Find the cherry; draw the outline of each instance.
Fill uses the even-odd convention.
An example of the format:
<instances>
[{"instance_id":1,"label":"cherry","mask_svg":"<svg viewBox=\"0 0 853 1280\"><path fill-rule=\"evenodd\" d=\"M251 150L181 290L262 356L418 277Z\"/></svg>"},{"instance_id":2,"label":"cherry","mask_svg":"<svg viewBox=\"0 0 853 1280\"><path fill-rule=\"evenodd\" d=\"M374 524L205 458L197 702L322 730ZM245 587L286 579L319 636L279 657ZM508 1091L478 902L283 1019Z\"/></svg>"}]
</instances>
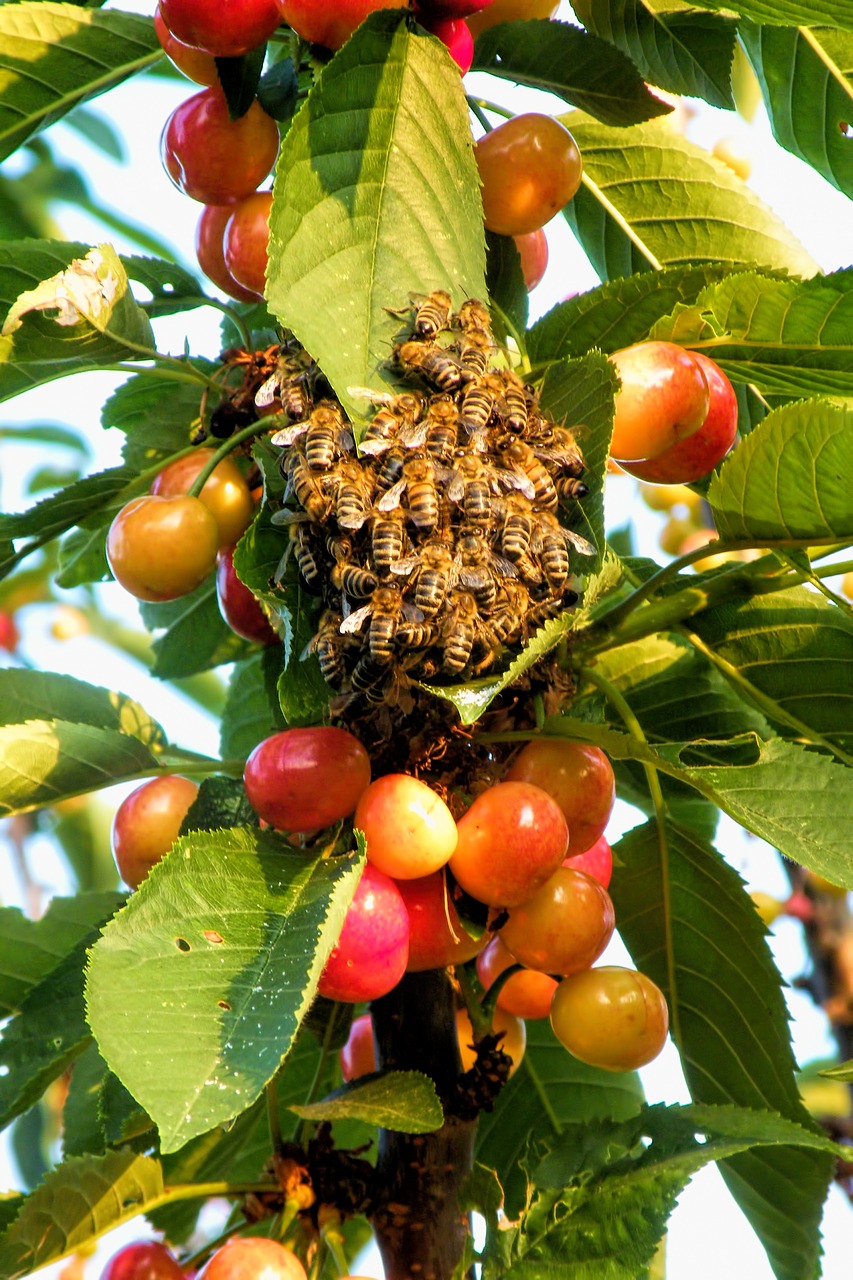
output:
<instances>
[{"instance_id":1,"label":"cherry","mask_svg":"<svg viewBox=\"0 0 853 1280\"><path fill-rule=\"evenodd\" d=\"M219 78L215 58L210 54L177 39L168 28L158 7L154 16L154 26L156 34L163 50L179 71L198 84L210 87L219 85Z\"/></svg>"},{"instance_id":2,"label":"cherry","mask_svg":"<svg viewBox=\"0 0 853 1280\"><path fill-rule=\"evenodd\" d=\"M466 18L489 6L494 0L416 0L416 10L421 21L421 15L433 18L458 19Z\"/></svg>"},{"instance_id":3,"label":"cherry","mask_svg":"<svg viewBox=\"0 0 853 1280\"><path fill-rule=\"evenodd\" d=\"M489 935L485 933L477 939L471 937L464 929L448 893L444 874L439 871L419 879L398 880L397 885L406 905L410 921L410 941L407 971L414 972L460 964L474 957L486 944Z\"/></svg>"},{"instance_id":4,"label":"cherry","mask_svg":"<svg viewBox=\"0 0 853 1280\"><path fill-rule=\"evenodd\" d=\"M353 735L338 727L321 726L287 729L264 740L250 754L245 766L244 782L249 802L261 818L281 831L306 832L325 827L352 814L362 793L370 783L370 759L364 747Z\"/></svg>"},{"instance_id":5,"label":"cherry","mask_svg":"<svg viewBox=\"0 0 853 1280\"><path fill-rule=\"evenodd\" d=\"M612 766L604 753L597 747L566 739L543 739L530 741L516 757L507 771L506 778L531 783L548 793L559 805L569 826L569 856L581 853L590 848L604 831L615 802L615 780Z\"/></svg>"},{"instance_id":6,"label":"cherry","mask_svg":"<svg viewBox=\"0 0 853 1280\"><path fill-rule=\"evenodd\" d=\"M497 1008L492 1023L492 1029L495 1034L503 1032L503 1037L499 1043L499 1048L513 1060L509 1073L511 1077L518 1068L524 1055L526 1044L526 1029L523 1021L502 1009ZM472 1025L467 1010L463 1008L456 1010L457 1035L463 1072L470 1070L476 1062L476 1052Z\"/></svg>"},{"instance_id":7,"label":"cherry","mask_svg":"<svg viewBox=\"0 0 853 1280\"><path fill-rule=\"evenodd\" d=\"M253 593L237 576L233 563L234 546L220 550L217 560L216 585L219 608L224 620L235 633L248 640L266 645L278 643L279 639Z\"/></svg>"},{"instance_id":8,"label":"cherry","mask_svg":"<svg viewBox=\"0 0 853 1280\"><path fill-rule=\"evenodd\" d=\"M371 1014L366 1013L353 1019L347 1041L340 1050L339 1055L342 1077L345 1082L349 1082L362 1076L376 1071L377 1067Z\"/></svg>"},{"instance_id":9,"label":"cherry","mask_svg":"<svg viewBox=\"0 0 853 1280\"><path fill-rule=\"evenodd\" d=\"M359 799L353 824L367 837L367 860L386 874L399 879L415 879L428 875L446 864L456 848L458 837L456 823L447 805L427 784L407 774L387 774L370 784Z\"/></svg>"},{"instance_id":10,"label":"cherry","mask_svg":"<svg viewBox=\"0 0 853 1280\"><path fill-rule=\"evenodd\" d=\"M609 357L619 376L622 388L616 394L611 452L613 458L620 464L654 458L699 430L707 416L709 408L709 387L702 367L691 353L671 342L649 341L615 352Z\"/></svg>"},{"instance_id":11,"label":"cherry","mask_svg":"<svg viewBox=\"0 0 853 1280\"><path fill-rule=\"evenodd\" d=\"M458 845L449 865L454 876L463 889L481 902L496 906L515 906L527 900L548 880L567 854L569 833L565 819L557 803L540 788L524 781L501 782L480 794L458 823Z\"/></svg>"},{"instance_id":12,"label":"cherry","mask_svg":"<svg viewBox=\"0 0 853 1280\"><path fill-rule=\"evenodd\" d=\"M199 498L215 517L219 531L219 546L235 545L255 516L255 505L243 474L232 458L227 457L219 462L203 486ZM198 448L168 464L159 474L151 487L152 494L167 496L186 494L201 471L213 458L214 450Z\"/></svg>"},{"instance_id":13,"label":"cherry","mask_svg":"<svg viewBox=\"0 0 853 1280\"><path fill-rule=\"evenodd\" d=\"M380 9L400 7L399 0L278 0L280 15L302 39L333 49L339 49L369 14Z\"/></svg>"},{"instance_id":14,"label":"cherry","mask_svg":"<svg viewBox=\"0 0 853 1280\"><path fill-rule=\"evenodd\" d=\"M305 1269L295 1254L275 1240L262 1237L241 1237L230 1239L212 1255L202 1271L199 1280L307 1280Z\"/></svg>"},{"instance_id":15,"label":"cherry","mask_svg":"<svg viewBox=\"0 0 853 1280\"><path fill-rule=\"evenodd\" d=\"M111 831L111 847L121 878L133 889L137 888L153 866L170 850L178 836L181 825L198 792L197 784L176 774L148 780L123 800L114 814Z\"/></svg>"},{"instance_id":16,"label":"cherry","mask_svg":"<svg viewBox=\"0 0 853 1280\"><path fill-rule=\"evenodd\" d=\"M101 1274L100 1280L184 1280L184 1272L172 1254L164 1244L151 1240L133 1242L124 1246L110 1258Z\"/></svg>"},{"instance_id":17,"label":"cherry","mask_svg":"<svg viewBox=\"0 0 853 1280\"><path fill-rule=\"evenodd\" d=\"M499 933L507 948L521 964L545 973L566 975L589 967L602 954L614 931L615 915L612 902L606 889L596 880L582 872L561 866L541 889L523 904L510 909L509 917Z\"/></svg>"},{"instance_id":18,"label":"cherry","mask_svg":"<svg viewBox=\"0 0 853 1280\"><path fill-rule=\"evenodd\" d=\"M463 75L469 71L472 64L474 51L474 40L469 28L462 18L435 18L419 14L419 20L426 29L444 43Z\"/></svg>"},{"instance_id":19,"label":"cherry","mask_svg":"<svg viewBox=\"0 0 853 1280\"><path fill-rule=\"evenodd\" d=\"M481 179L485 224L490 231L513 236L528 233L543 227L572 197L579 187L582 175L581 156L573 137L565 127L552 117L536 113L528 113L514 117L485 135L475 146L475 155Z\"/></svg>"},{"instance_id":20,"label":"cherry","mask_svg":"<svg viewBox=\"0 0 853 1280\"><path fill-rule=\"evenodd\" d=\"M341 933L318 983L318 993L327 998L354 1003L376 999L390 991L400 980L406 970L410 928L405 903L394 881L367 863L345 918Z\"/></svg>"},{"instance_id":21,"label":"cherry","mask_svg":"<svg viewBox=\"0 0 853 1280\"><path fill-rule=\"evenodd\" d=\"M223 250L226 269L237 283L259 298L263 298L268 258L269 218L272 205L272 191L254 192L236 204L226 226L223 239Z\"/></svg>"},{"instance_id":22,"label":"cherry","mask_svg":"<svg viewBox=\"0 0 853 1280\"><path fill-rule=\"evenodd\" d=\"M170 32L183 43L203 50L215 56L230 57L245 53L265 41L279 25L281 19L276 0L198 0L160 0L159 10L163 21Z\"/></svg>"},{"instance_id":23,"label":"cherry","mask_svg":"<svg viewBox=\"0 0 853 1280\"><path fill-rule=\"evenodd\" d=\"M502 22L539 18L548 19L555 15L560 5L552 0L494 0L489 6L470 16L467 20L475 39L485 30Z\"/></svg>"},{"instance_id":24,"label":"cherry","mask_svg":"<svg viewBox=\"0 0 853 1280\"><path fill-rule=\"evenodd\" d=\"M520 257L522 273L526 287L529 293L541 282L547 268L549 254L548 243L544 230L540 229L525 234L513 237Z\"/></svg>"},{"instance_id":25,"label":"cherry","mask_svg":"<svg viewBox=\"0 0 853 1280\"><path fill-rule=\"evenodd\" d=\"M708 411L699 429L653 457L642 461L626 461L622 463L623 469L639 479L661 484L680 484L695 481L707 475L728 453L736 438L738 422L738 406L736 394L729 379L713 361L698 351L690 355L700 367L707 382L709 394Z\"/></svg>"},{"instance_id":26,"label":"cherry","mask_svg":"<svg viewBox=\"0 0 853 1280\"><path fill-rule=\"evenodd\" d=\"M602 966L568 976L559 984L552 1003L551 1022L556 1035L573 1056L588 1064L612 1071L632 1070L651 1062L663 1049L668 1029L668 1013L665 999L659 988L645 974L615 966Z\"/></svg>"},{"instance_id":27,"label":"cherry","mask_svg":"<svg viewBox=\"0 0 853 1280\"><path fill-rule=\"evenodd\" d=\"M146 495L132 500L119 511L109 529L106 544L107 559L114 577L130 594L143 601L160 602L179 598L197 588L214 569L219 543L219 530L215 517L199 499L187 496Z\"/></svg>"},{"instance_id":28,"label":"cherry","mask_svg":"<svg viewBox=\"0 0 853 1280\"><path fill-rule=\"evenodd\" d=\"M0 649L14 654L20 642L20 632L12 613L0 608Z\"/></svg>"},{"instance_id":29,"label":"cherry","mask_svg":"<svg viewBox=\"0 0 853 1280\"><path fill-rule=\"evenodd\" d=\"M254 291L244 288L230 274L224 260L224 236L225 228L234 210L234 205L205 205L196 227L195 246L197 260L202 271L221 290L238 301L257 302L258 298Z\"/></svg>"},{"instance_id":30,"label":"cherry","mask_svg":"<svg viewBox=\"0 0 853 1280\"><path fill-rule=\"evenodd\" d=\"M602 834L588 850L565 859L562 865L576 870L584 872L600 882L607 889L611 880L613 865L612 848L606 839Z\"/></svg>"},{"instance_id":31,"label":"cherry","mask_svg":"<svg viewBox=\"0 0 853 1280\"><path fill-rule=\"evenodd\" d=\"M542 972L526 969L512 975L504 984L497 997L497 1007L520 1018L529 1019L541 1019L549 1016L552 997L557 985L556 980ZM477 974L484 987L488 990L500 974L518 962L496 934L477 958Z\"/></svg>"},{"instance_id":32,"label":"cherry","mask_svg":"<svg viewBox=\"0 0 853 1280\"><path fill-rule=\"evenodd\" d=\"M161 150L164 167L176 186L187 195L207 205L222 205L236 202L251 194L269 173L278 154L279 134L276 124L255 100L247 112L237 120L230 119L224 96L220 89L206 88L179 105L167 120L161 140Z\"/></svg>"}]
</instances>

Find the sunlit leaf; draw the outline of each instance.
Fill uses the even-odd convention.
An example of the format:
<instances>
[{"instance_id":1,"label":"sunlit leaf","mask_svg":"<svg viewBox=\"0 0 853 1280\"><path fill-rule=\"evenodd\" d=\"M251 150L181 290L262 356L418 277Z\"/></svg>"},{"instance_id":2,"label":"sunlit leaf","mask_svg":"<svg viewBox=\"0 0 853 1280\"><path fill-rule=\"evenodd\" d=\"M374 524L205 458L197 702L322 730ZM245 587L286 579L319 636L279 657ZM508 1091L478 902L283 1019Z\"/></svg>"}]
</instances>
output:
<instances>
[{"instance_id":1,"label":"sunlit leaf","mask_svg":"<svg viewBox=\"0 0 853 1280\"><path fill-rule=\"evenodd\" d=\"M339 1119L357 1119L390 1130L409 1133L430 1133L440 1128L445 1118L432 1080L416 1072L391 1072L359 1080L318 1102L301 1105L291 1105L290 1109L303 1119L321 1122Z\"/></svg>"}]
</instances>

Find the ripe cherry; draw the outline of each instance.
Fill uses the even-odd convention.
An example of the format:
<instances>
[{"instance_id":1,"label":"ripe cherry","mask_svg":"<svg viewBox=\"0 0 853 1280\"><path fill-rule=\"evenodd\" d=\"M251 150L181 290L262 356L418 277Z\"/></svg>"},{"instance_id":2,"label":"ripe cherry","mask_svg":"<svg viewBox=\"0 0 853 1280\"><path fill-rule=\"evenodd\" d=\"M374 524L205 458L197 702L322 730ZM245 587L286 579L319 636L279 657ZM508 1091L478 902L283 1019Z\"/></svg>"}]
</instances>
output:
<instances>
[{"instance_id":1,"label":"ripe cherry","mask_svg":"<svg viewBox=\"0 0 853 1280\"><path fill-rule=\"evenodd\" d=\"M219 546L235 545L255 516L255 505L243 474L232 458L227 457L220 461L203 486L199 498L215 517L219 531ZM171 496L186 494L201 471L213 458L214 450L198 448L165 466L152 485L151 492L158 495Z\"/></svg>"},{"instance_id":2,"label":"ripe cherry","mask_svg":"<svg viewBox=\"0 0 853 1280\"><path fill-rule=\"evenodd\" d=\"M181 825L198 792L197 784L182 776L172 775L152 779L144 783L123 800L114 815L111 831L111 848L123 881L135 890L150 870L171 848L178 836Z\"/></svg>"},{"instance_id":3,"label":"ripe cherry","mask_svg":"<svg viewBox=\"0 0 853 1280\"><path fill-rule=\"evenodd\" d=\"M498 1008L495 1012L491 1028L495 1034L504 1032L498 1047L512 1059L509 1075L513 1075L518 1068L524 1055L526 1044L526 1030L524 1022L510 1013ZM476 1053L472 1026L467 1010L463 1008L456 1010L457 1035L463 1071L471 1070L476 1060Z\"/></svg>"},{"instance_id":4,"label":"ripe cherry","mask_svg":"<svg viewBox=\"0 0 853 1280\"><path fill-rule=\"evenodd\" d=\"M7 610L0 609L0 649L13 654L20 643L20 632L13 615Z\"/></svg>"},{"instance_id":5,"label":"ripe cherry","mask_svg":"<svg viewBox=\"0 0 853 1280\"><path fill-rule=\"evenodd\" d=\"M541 281L547 269L549 253L547 240L544 230L540 229L513 238L519 254L525 286L530 293Z\"/></svg>"},{"instance_id":6,"label":"ripe cherry","mask_svg":"<svg viewBox=\"0 0 853 1280\"><path fill-rule=\"evenodd\" d=\"M366 836L368 861L395 879L416 879L430 874L446 864L456 848L458 837L456 824L447 804L425 783L407 774L387 774L374 781L360 796L353 823Z\"/></svg>"},{"instance_id":7,"label":"ripe cherry","mask_svg":"<svg viewBox=\"0 0 853 1280\"><path fill-rule=\"evenodd\" d=\"M197 588L214 569L219 543L219 530L215 517L199 499L187 496L146 495L132 500L121 509L112 522L107 536L106 553L113 576L130 594L143 601L160 602L179 598Z\"/></svg>"},{"instance_id":8,"label":"ripe cherry","mask_svg":"<svg viewBox=\"0 0 853 1280\"><path fill-rule=\"evenodd\" d=\"M265 1237L241 1237L230 1239L212 1255L200 1274L199 1280L307 1280L305 1269L294 1253L276 1241Z\"/></svg>"},{"instance_id":9,"label":"ripe cherry","mask_svg":"<svg viewBox=\"0 0 853 1280\"><path fill-rule=\"evenodd\" d=\"M257 294L239 284L230 274L224 260L224 238L225 228L234 210L234 205L205 205L196 227L195 246L197 260L202 271L214 284L229 296L239 301L258 302Z\"/></svg>"},{"instance_id":10,"label":"ripe cherry","mask_svg":"<svg viewBox=\"0 0 853 1280\"><path fill-rule=\"evenodd\" d=\"M371 1014L367 1013L353 1019L347 1041L340 1050L339 1055L342 1078L347 1083L364 1075L375 1072L377 1067Z\"/></svg>"},{"instance_id":11,"label":"ripe cherry","mask_svg":"<svg viewBox=\"0 0 853 1280\"><path fill-rule=\"evenodd\" d=\"M559 984L552 1003L551 1020L554 1032L573 1056L588 1064L612 1071L632 1070L651 1062L663 1049L668 1029L668 1013L666 1001L660 989L644 974L615 965L589 969L566 978Z\"/></svg>"},{"instance_id":12,"label":"ripe cherry","mask_svg":"<svg viewBox=\"0 0 853 1280\"><path fill-rule=\"evenodd\" d=\"M479 140L475 147L475 156L481 178L485 225L491 231L512 236L529 233L542 227L573 198L581 182L582 164L580 153L570 132L553 117L535 113L527 113L506 121Z\"/></svg>"},{"instance_id":13,"label":"ripe cherry","mask_svg":"<svg viewBox=\"0 0 853 1280\"><path fill-rule=\"evenodd\" d=\"M216 585L219 608L223 618L235 633L248 640L265 645L278 643L279 639L257 599L251 591L237 576L233 563L234 547L221 549L217 558Z\"/></svg>"},{"instance_id":14,"label":"ripe cherry","mask_svg":"<svg viewBox=\"0 0 853 1280\"><path fill-rule=\"evenodd\" d=\"M159 7L154 16L155 33L165 53L176 67L191 80L198 84L210 87L219 85L219 77L214 56L198 48L187 44L177 39L168 28Z\"/></svg>"},{"instance_id":15,"label":"ripe cherry","mask_svg":"<svg viewBox=\"0 0 853 1280\"><path fill-rule=\"evenodd\" d=\"M269 173L278 154L279 136L277 125L255 100L243 116L235 120L230 119L226 102L220 89L208 88L194 95L179 105L167 120L161 140L161 150L164 167L176 186L187 195L207 205L222 205L236 202L251 194Z\"/></svg>"},{"instance_id":16,"label":"ripe cherry","mask_svg":"<svg viewBox=\"0 0 853 1280\"><path fill-rule=\"evenodd\" d=\"M247 52L266 40L279 25L281 17L275 0L203 0L160 0L160 11L163 21L172 34L184 43L206 51L214 56L231 57Z\"/></svg>"},{"instance_id":17,"label":"ripe cherry","mask_svg":"<svg viewBox=\"0 0 853 1280\"><path fill-rule=\"evenodd\" d=\"M400 7L399 0L339 0L318 3L318 0L278 0L280 16L303 39L333 49L339 49L369 14L380 9Z\"/></svg>"},{"instance_id":18,"label":"ripe cherry","mask_svg":"<svg viewBox=\"0 0 853 1280\"><path fill-rule=\"evenodd\" d=\"M318 985L319 994L328 998L354 1003L376 999L390 991L401 979L406 969L410 929L408 916L402 896L393 880L367 863L345 918L341 934L326 964Z\"/></svg>"},{"instance_id":19,"label":"ripe cherry","mask_svg":"<svg viewBox=\"0 0 853 1280\"><path fill-rule=\"evenodd\" d=\"M679 484L692 482L706 476L728 453L735 441L738 423L738 406L736 394L729 379L717 365L702 353L692 352L692 359L699 364L707 382L709 394L708 411L699 429L652 458L640 461L626 461L620 464L625 470L639 479L661 484Z\"/></svg>"},{"instance_id":20,"label":"ripe cherry","mask_svg":"<svg viewBox=\"0 0 853 1280\"><path fill-rule=\"evenodd\" d=\"M264 740L250 754L245 766L244 782L249 802L261 818L281 831L306 832L325 827L352 814L362 793L370 782L371 766L367 751L353 735L337 727L320 726L287 729Z\"/></svg>"},{"instance_id":21,"label":"ripe cherry","mask_svg":"<svg viewBox=\"0 0 853 1280\"><path fill-rule=\"evenodd\" d=\"M590 967L602 953L609 942L615 928L615 911L607 890L596 880L582 872L561 866L541 889L526 902L510 909L508 920L499 933L507 948L521 964L545 973L566 975Z\"/></svg>"},{"instance_id":22,"label":"ripe cherry","mask_svg":"<svg viewBox=\"0 0 853 1280\"><path fill-rule=\"evenodd\" d=\"M467 20L475 39L485 30L499 23L527 19L549 19L555 15L560 5L552 0L493 0L492 4L478 12L471 15Z\"/></svg>"},{"instance_id":23,"label":"ripe cherry","mask_svg":"<svg viewBox=\"0 0 853 1280\"><path fill-rule=\"evenodd\" d=\"M256 297L263 298L268 258L269 218L273 199L271 190L254 193L236 204L226 226L223 239L223 252L226 269L238 284L252 292Z\"/></svg>"},{"instance_id":24,"label":"ripe cherry","mask_svg":"<svg viewBox=\"0 0 853 1280\"><path fill-rule=\"evenodd\" d=\"M527 782L513 780L497 784L479 795L458 823L458 844L450 863L452 873L463 889L481 902L496 906L515 906L527 900L548 880L567 854L569 833L565 819L557 803L540 788Z\"/></svg>"},{"instance_id":25,"label":"ripe cherry","mask_svg":"<svg viewBox=\"0 0 853 1280\"><path fill-rule=\"evenodd\" d=\"M184 1280L184 1272L173 1255L164 1244L151 1240L133 1242L124 1246L110 1258L101 1274L100 1280Z\"/></svg>"},{"instance_id":26,"label":"ripe cherry","mask_svg":"<svg viewBox=\"0 0 853 1280\"><path fill-rule=\"evenodd\" d=\"M698 431L706 419L709 408L709 387L702 367L691 353L673 343L650 340L616 352L609 357L619 376L621 387L616 396L611 452L613 458L620 463L652 459Z\"/></svg>"},{"instance_id":27,"label":"ripe cherry","mask_svg":"<svg viewBox=\"0 0 853 1280\"><path fill-rule=\"evenodd\" d=\"M447 890L444 874L439 871L418 879L398 880L397 885L406 905L410 921L410 941L407 971L414 972L460 964L472 958L486 945L489 935L485 933L479 938L472 938L463 927Z\"/></svg>"},{"instance_id":28,"label":"ripe cherry","mask_svg":"<svg viewBox=\"0 0 853 1280\"><path fill-rule=\"evenodd\" d=\"M469 71L472 64L474 51L474 40L469 28L462 18L434 18L420 15L419 20L426 29L444 43L463 75Z\"/></svg>"},{"instance_id":29,"label":"ripe cherry","mask_svg":"<svg viewBox=\"0 0 853 1280\"><path fill-rule=\"evenodd\" d=\"M552 997L557 985L556 980L542 972L525 969L508 978L497 996L497 1007L522 1019L541 1019L549 1016ZM508 968L518 963L499 936L495 935L478 957L476 966L478 977L486 990L490 989L496 978Z\"/></svg>"},{"instance_id":30,"label":"ripe cherry","mask_svg":"<svg viewBox=\"0 0 853 1280\"><path fill-rule=\"evenodd\" d=\"M563 866L584 872L600 882L607 889L612 876L613 864L612 848L606 839L602 834L588 850L582 853L571 856L564 860Z\"/></svg>"},{"instance_id":31,"label":"ripe cherry","mask_svg":"<svg viewBox=\"0 0 853 1280\"><path fill-rule=\"evenodd\" d=\"M507 771L506 778L531 783L545 791L557 802L569 826L569 856L588 850L604 831L615 802L615 780L612 766L604 753L597 747L566 739L543 739L530 741L516 757Z\"/></svg>"}]
</instances>

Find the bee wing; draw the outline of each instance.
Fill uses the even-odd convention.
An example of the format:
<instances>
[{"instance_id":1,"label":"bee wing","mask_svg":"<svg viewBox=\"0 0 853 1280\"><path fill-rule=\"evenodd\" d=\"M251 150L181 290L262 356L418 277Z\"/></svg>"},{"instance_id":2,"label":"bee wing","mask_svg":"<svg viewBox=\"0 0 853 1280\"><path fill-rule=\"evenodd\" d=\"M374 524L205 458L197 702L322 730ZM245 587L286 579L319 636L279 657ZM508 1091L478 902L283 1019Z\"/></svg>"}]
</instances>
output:
<instances>
[{"instance_id":1,"label":"bee wing","mask_svg":"<svg viewBox=\"0 0 853 1280\"><path fill-rule=\"evenodd\" d=\"M419 566L421 561L419 555L413 555L391 563L390 568L391 573L402 576L406 576Z\"/></svg>"},{"instance_id":2,"label":"bee wing","mask_svg":"<svg viewBox=\"0 0 853 1280\"><path fill-rule=\"evenodd\" d=\"M388 439L376 439L366 440L360 443L358 447L360 454L371 456L379 456L397 443L397 439L393 437Z\"/></svg>"},{"instance_id":3,"label":"bee wing","mask_svg":"<svg viewBox=\"0 0 853 1280\"><path fill-rule=\"evenodd\" d=\"M279 387L279 380L280 376L277 371L265 381L260 387L256 393L254 402L257 407L262 408L269 406L275 400Z\"/></svg>"},{"instance_id":4,"label":"bee wing","mask_svg":"<svg viewBox=\"0 0 853 1280\"><path fill-rule=\"evenodd\" d=\"M310 424L308 420L305 420L276 432L270 438L270 443L277 446L290 446L298 437L306 432Z\"/></svg>"},{"instance_id":5,"label":"bee wing","mask_svg":"<svg viewBox=\"0 0 853 1280\"><path fill-rule=\"evenodd\" d=\"M294 524L304 522L310 519L307 512L287 509L281 509L272 514L271 519L271 523L276 526L290 526Z\"/></svg>"},{"instance_id":6,"label":"bee wing","mask_svg":"<svg viewBox=\"0 0 853 1280\"><path fill-rule=\"evenodd\" d=\"M351 452L354 448L354 439L352 433L346 428L342 428L337 434L337 443L343 452Z\"/></svg>"},{"instance_id":7,"label":"bee wing","mask_svg":"<svg viewBox=\"0 0 853 1280\"><path fill-rule=\"evenodd\" d=\"M568 543L580 554L587 556L594 556L596 553L596 548L586 539L573 531L562 529L563 535Z\"/></svg>"},{"instance_id":8,"label":"bee wing","mask_svg":"<svg viewBox=\"0 0 853 1280\"><path fill-rule=\"evenodd\" d=\"M499 484L508 489L515 489L532 501L535 496L535 488L527 475L519 469L510 470L501 469L494 472Z\"/></svg>"},{"instance_id":9,"label":"bee wing","mask_svg":"<svg viewBox=\"0 0 853 1280\"><path fill-rule=\"evenodd\" d=\"M465 486L465 479L463 475L460 471L450 471L450 480L446 492L451 501L456 502L461 502L464 496Z\"/></svg>"},{"instance_id":10,"label":"bee wing","mask_svg":"<svg viewBox=\"0 0 853 1280\"><path fill-rule=\"evenodd\" d=\"M408 602L404 602L402 606L402 615L407 621L420 623L424 621L425 614L413 605Z\"/></svg>"},{"instance_id":11,"label":"bee wing","mask_svg":"<svg viewBox=\"0 0 853 1280\"><path fill-rule=\"evenodd\" d=\"M508 559L492 551L491 558L492 566L502 575L506 577L514 578L518 577L517 569L514 563Z\"/></svg>"},{"instance_id":12,"label":"bee wing","mask_svg":"<svg viewBox=\"0 0 853 1280\"><path fill-rule=\"evenodd\" d=\"M424 444L427 435L428 423L426 419L422 419L419 423L407 422L401 426L397 434L398 441L408 448L419 448Z\"/></svg>"},{"instance_id":13,"label":"bee wing","mask_svg":"<svg viewBox=\"0 0 853 1280\"><path fill-rule=\"evenodd\" d=\"M340 624L339 631L343 634L355 633L361 629L369 616L373 607L371 603L368 603L348 615Z\"/></svg>"},{"instance_id":14,"label":"bee wing","mask_svg":"<svg viewBox=\"0 0 853 1280\"><path fill-rule=\"evenodd\" d=\"M396 394L387 391L361 386L347 386L347 393L354 397L367 400L376 405L391 406L395 403L396 398Z\"/></svg>"},{"instance_id":15,"label":"bee wing","mask_svg":"<svg viewBox=\"0 0 853 1280\"><path fill-rule=\"evenodd\" d=\"M385 512L393 510L400 505L400 502L407 485L407 478L403 476L384 494L377 505L379 510Z\"/></svg>"}]
</instances>

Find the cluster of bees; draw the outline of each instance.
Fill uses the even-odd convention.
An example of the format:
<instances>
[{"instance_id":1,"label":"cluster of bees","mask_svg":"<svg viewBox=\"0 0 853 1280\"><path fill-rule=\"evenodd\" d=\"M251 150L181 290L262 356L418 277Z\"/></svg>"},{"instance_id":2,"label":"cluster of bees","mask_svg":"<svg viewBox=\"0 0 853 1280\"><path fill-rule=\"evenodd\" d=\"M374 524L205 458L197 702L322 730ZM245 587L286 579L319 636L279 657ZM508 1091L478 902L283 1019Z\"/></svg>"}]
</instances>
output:
<instances>
[{"instance_id":1,"label":"cluster of bees","mask_svg":"<svg viewBox=\"0 0 853 1280\"><path fill-rule=\"evenodd\" d=\"M583 460L572 433L541 414L534 391L509 369L492 367L496 348L485 306L469 299L454 314L449 294L438 291L411 304L410 336L393 347L393 373L412 388L396 393L349 387L349 393L372 403L374 414L358 443L339 403L331 397L315 399L317 386L298 352L282 348L278 368L256 394L259 407L278 403L293 423L270 438L282 451L280 466L287 483L284 507L272 516L289 540L277 574L280 582L292 557L308 590L322 597L324 608L311 646L330 687L374 704L393 700L407 679L469 680L489 671L508 646L520 645L543 623L577 602L569 552L591 555L594 547L559 523L559 502L584 497Z\"/></svg>"}]
</instances>

